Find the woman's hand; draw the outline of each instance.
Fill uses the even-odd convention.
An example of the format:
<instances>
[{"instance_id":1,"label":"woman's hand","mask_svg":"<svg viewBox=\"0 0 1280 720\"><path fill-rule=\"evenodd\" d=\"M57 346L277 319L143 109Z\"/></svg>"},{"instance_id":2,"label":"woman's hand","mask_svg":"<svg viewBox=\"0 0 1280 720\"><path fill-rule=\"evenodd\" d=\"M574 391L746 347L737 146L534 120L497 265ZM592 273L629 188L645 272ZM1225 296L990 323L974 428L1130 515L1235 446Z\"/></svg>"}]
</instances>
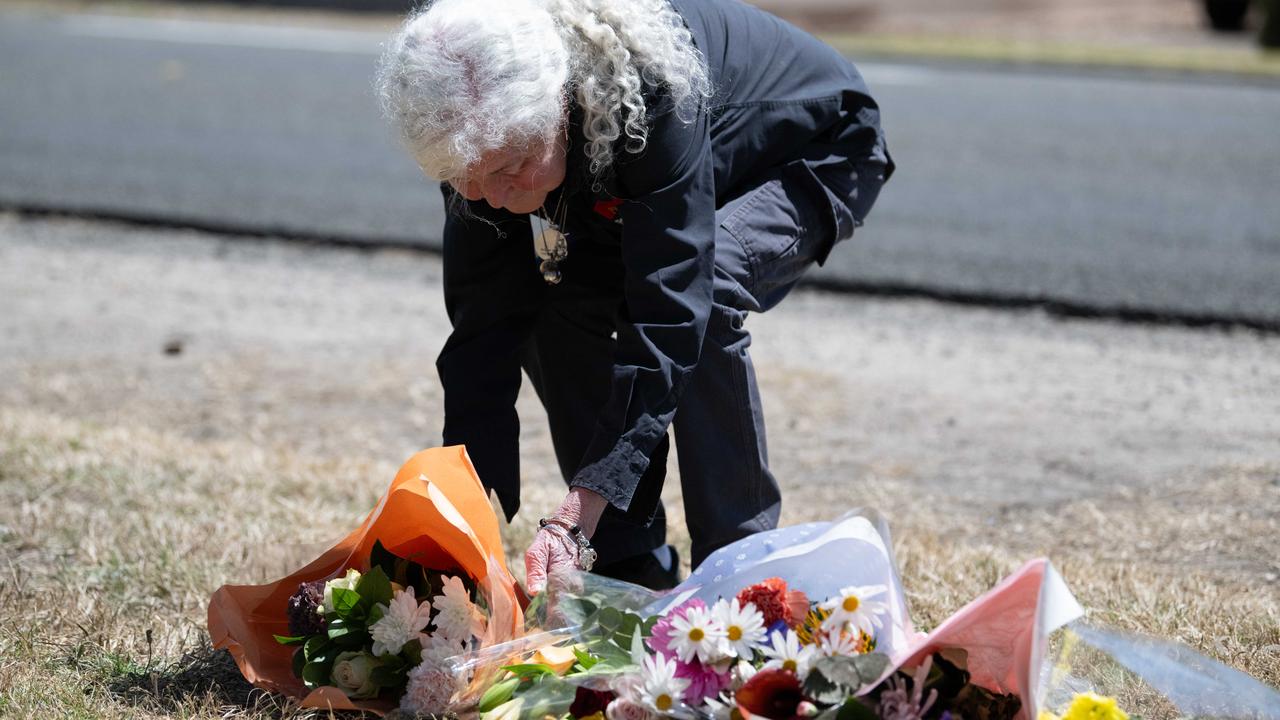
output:
<instances>
[{"instance_id":1,"label":"woman's hand","mask_svg":"<svg viewBox=\"0 0 1280 720\"><path fill-rule=\"evenodd\" d=\"M532 596L544 591L549 577L577 568L578 548L566 533L554 528L542 528L537 533L525 556L526 572L526 587ZM591 537L607 504L606 500L595 492L582 488L573 488L551 517L573 525L578 525L587 536Z\"/></svg>"}]
</instances>

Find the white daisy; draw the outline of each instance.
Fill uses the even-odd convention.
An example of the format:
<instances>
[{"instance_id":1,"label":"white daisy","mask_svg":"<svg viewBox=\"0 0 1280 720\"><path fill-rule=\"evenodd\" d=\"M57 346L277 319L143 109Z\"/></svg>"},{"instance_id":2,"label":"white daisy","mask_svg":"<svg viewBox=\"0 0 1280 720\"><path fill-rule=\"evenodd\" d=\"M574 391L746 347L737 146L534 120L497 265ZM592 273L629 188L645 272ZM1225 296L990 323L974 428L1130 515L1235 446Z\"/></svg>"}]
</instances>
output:
<instances>
[{"instance_id":1,"label":"white daisy","mask_svg":"<svg viewBox=\"0 0 1280 720\"><path fill-rule=\"evenodd\" d=\"M705 706L704 711L714 720L732 720L737 709L737 705L735 701L726 694L722 694L717 698L712 698L708 697L704 701Z\"/></svg>"},{"instance_id":2,"label":"white daisy","mask_svg":"<svg viewBox=\"0 0 1280 720\"><path fill-rule=\"evenodd\" d=\"M411 590L404 590L395 593L390 605L382 605L384 615L369 628L373 643L373 655L395 654L401 651L404 645L412 640L427 640L423 632L429 622L431 607L430 603L425 601L419 604Z\"/></svg>"},{"instance_id":3,"label":"white daisy","mask_svg":"<svg viewBox=\"0 0 1280 720\"><path fill-rule=\"evenodd\" d=\"M811 645L801 645L799 638L792 630L788 629L784 631L775 631L770 635L771 644L761 647L763 654L770 659L760 669L776 669L789 670L803 680L807 675L817 650Z\"/></svg>"},{"instance_id":4,"label":"white daisy","mask_svg":"<svg viewBox=\"0 0 1280 720\"><path fill-rule=\"evenodd\" d=\"M643 683L641 693L643 700L660 713L668 713L681 701L683 693L690 683L689 679L677 678L675 674L677 667L675 661L661 654L645 656L642 665Z\"/></svg>"},{"instance_id":5,"label":"white daisy","mask_svg":"<svg viewBox=\"0 0 1280 720\"><path fill-rule=\"evenodd\" d=\"M483 613L471 601L468 592L459 577L449 577L444 580L443 593L434 597L434 605L437 613L434 621L435 633L453 642L467 643L474 637L484 636L486 622Z\"/></svg>"},{"instance_id":6,"label":"white daisy","mask_svg":"<svg viewBox=\"0 0 1280 720\"><path fill-rule=\"evenodd\" d=\"M727 654L726 633L723 625L712 616L710 610L704 607L689 607L682 614L673 618L671 625L672 631L668 649L674 651L682 662L688 662L694 657L705 663L714 662Z\"/></svg>"},{"instance_id":7,"label":"white daisy","mask_svg":"<svg viewBox=\"0 0 1280 720\"><path fill-rule=\"evenodd\" d=\"M739 658L752 659L755 648L763 644L766 634L762 614L753 603L747 603L744 608L735 597L731 602L721 599L712 607L712 616L724 628L726 643Z\"/></svg>"},{"instance_id":8,"label":"white daisy","mask_svg":"<svg viewBox=\"0 0 1280 720\"><path fill-rule=\"evenodd\" d=\"M883 585L872 586L852 586L841 589L840 594L827 600L821 604L821 608L831 613L823 622L823 629L832 632L839 632L848 624L873 636L875 629L884 626L880 616L888 613L888 607L884 602L868 600L887 591L887 587Z\"/></svg>"},{"instance_id":9,"label":"white daisy","mask_svg":"<svg viewBox=\"0 0 1280 720\"><path fill-rule=\"evenodd\" d=\"M852 656L867 653L871 645L871 637L857 629L851 630L835 630L817 633L817 646L822 654L828 656Z\"/></svg>"}]
</instances>

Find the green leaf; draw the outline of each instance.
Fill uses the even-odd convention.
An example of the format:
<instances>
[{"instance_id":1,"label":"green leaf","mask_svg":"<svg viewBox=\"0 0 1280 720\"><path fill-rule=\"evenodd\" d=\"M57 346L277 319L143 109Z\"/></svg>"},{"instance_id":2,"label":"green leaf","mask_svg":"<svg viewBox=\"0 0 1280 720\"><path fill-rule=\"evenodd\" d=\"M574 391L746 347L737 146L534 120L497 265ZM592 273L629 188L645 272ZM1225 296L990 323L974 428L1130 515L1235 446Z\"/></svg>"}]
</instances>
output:
<instances>
[{"instance_id":1,"label":"green leaf","mask_svg":"<svg viewBox=\"0 0 1280 720\"><path fill-rule=\"evenodd\" d=\"M338 635L330 634L330 638L334 645L338 648L346 650L361 648L370 642L371 638L369 632L361 628L346 628Z\"/></svg>"},{"instance_id":2,"label":"green leaf","mask_svg":"<svg viewBox=\"0 0 1280 720\"><path fill-rule=\"evenodd\" d=\"M502 667L502 669L512 673L522 680L534 679L548 675L556 675L555 670L546 664L538 663L520 664Z\"/></svg>"},{"instance_id":3,"label":"green leaf","mask_svg":"<svg viewBox=\"0 0 1280 720\"><path fill-rule=\"evenodd\" d=\"M295 677L302 678L302 673L307 661L305 654L302 648L297 648L294 652L292 658L292 671Z\"/></svg>"},{"instance_id":4,"label":"green leaf","mask_svg":"<svg viewBox=\"0 0 1280 720\"><path fill-rule=\"evenodd\" d=\"M370 679L381 688L397 688L405 684L407 680L406 676L407 672L404 667L395 668L390 666L382 665L373 669L370 674Z\"/></svg>"},{"instance_id":5,"label":"green leaf","mask_svg":"<svg viewBox=\"0 0 1280 720\"><path fill-rule=\"evenodd\" d=\"M588 649L597 659L597 665L613 668L627 667L631 664L630 652L612 641L602 640L590 644Z\"/></svg>"},{"instance_id":6,"label":"green leaf","mask_svg":"<svg viewBox=\"0 0 1280 720\"><path fill-rule=\"evenodd\" d=\"M335 646L344 649L354 649L362 646L371 639L363 623L339 619L330 623L327 628L326 635Z\"/></svg>"},{"instance_id":7,"label":"green leaf","mask_svg":"<svg viewBox=\"0 0 1280 720\"><path fill-rule=\"evenodd\" d=\"M410 665L415 665L419 664L420 660L412 663L407 662L405 658L398 654L396 655L389 655L379 656L378 659L380 666L395 669L402 669L407 671Z\"/></svg>"},{"instance_id":8,"label":"green leaf","mask_svg":"<svg viewBox=\"0 0 1280 720\"><path fill-rule=\"evenodd\" d=\"M815 672L840 689L846 691L846 695L852 694L863 686L876 680L888 666L889 660L886 655L879 653L862 654L864 655L824 657L815 662L810 674L811 678Z\"/></svg>"},{"instance_id":9,"label":"green leaf","mask_svg":"<svg viewBox=\"0 0 1280 720\"><path fill-rule=\"evenodd\" d=\"M305 658L309 661L318 655L322 654L330 645L327 635L318 634L312 636L304 643L303 648Z\"/></svg>"},{"instance_id":10,"label":"green leaf","mask_svg":"<svg viewBox=\"0 0 1280 720\"><path fill-rule=\"evenodd\" d=\"M360 605L361 596L357 591L340 588L332 588L332 595L333 603L335 614L342 619L348 619L353 617L356 610Z\"/></svg>"},{"instance_id":11,"label":"green leaf","mask_svg":"<svg viewBox=\"0 0 1280 720\"><path fill-rule=\"evenodd\" d=\"M293 636L273 635L274 638L279 644L288 646L301 645L306 642L309 636Z\"/></svg>"},{"instance_id":12,"label":"green leaf","mask_svg":"<svg viewBox=\"0 0 1280 720\"><path fill-rule=\"evenodd\" d=\"M624 621L623 613L612 607L605 607L600 610L597 623L603 634L608 637L617 633L622 628Z\"/></svg>"},{"instance_id":13,"label":"green leaf","mask_svg":"<svg viewBox=\"0 0 1280 720\"><path fill-rule=\"evenodd\" d=\"M819 703L836 705L844 701L850 693L829 680L822 672L815 667L810 670L803 684L804 695Z\"/></svg>"},{"instance_id":14,"label":"green leaf","mask_svg":"<svg viewBox=\"0 0 1280 720\"><path fill-rule=\"evenodd\" d=\"M590 617L598 611L599 605L584 597L576 599L581 613L581 617Z\"/></svg>"},{"instance_id":15,"label":"green leaf","mask_svg":"<svg viewBox=\"0 0 1280 720\"><path fill-rule=\"evenodd\" d=\"M371 569L376 568L380 568L388 578L396 579L397 564L404 561L387 550L382 544L380 540L376 540L373 547L370 552L369 560Z\"/></svg>"},{"instance_id":16,"label":"green leaf","mask_svg":"<svg viewBox=\"0 0 1280 720\"><path fill-rule=\"evenodd\" d=\"M578 648L574 648L573 652L579 663L584 670L589 670L600 661L600 660L589 653Z\"/></svg>"},{"instance_id":17,"label":"green leaf","mask_svg":"<svg viewBox=\"0 0 1280 720\"><path fill-rule=\"evenodd\" d=\"M373 567L370 571L362 575L355 588L363 602L370 608L378 604L390 603L393 596L393 590L388 576L381 567Z\"/></svg>"},{"instance_id":18,"label":"green leaf","mask_svg":"<svg viewBox=\"0 0 1280 720\"><path fill-rule=\"evenodd\" d=\"M304 667L302 673L302 678L306 686L310 689L330 684L331 662L308 662Z\"/></svg>"},{"instance_id":19,"label":"green leaf","mask_svg":"<svg viewBox=\"0 0 1280 720\"><path fill-rule=\"evenodd\" d=\"M877 712L857 698L851 698L838 707L838 712L835 720L880 720Z\"/></svg>"},{"instance_id":20,"label":"green leaf","mask_svg":"<svg viewBox=\"0 0 1280 720\"><path fill-rule=\"evenodd\" d=\"M492 685L481 697L476 710L481 713L488 712L511 700L520 681L519 677L514 677L503 680Z\"/></svg>"}]
</instances>

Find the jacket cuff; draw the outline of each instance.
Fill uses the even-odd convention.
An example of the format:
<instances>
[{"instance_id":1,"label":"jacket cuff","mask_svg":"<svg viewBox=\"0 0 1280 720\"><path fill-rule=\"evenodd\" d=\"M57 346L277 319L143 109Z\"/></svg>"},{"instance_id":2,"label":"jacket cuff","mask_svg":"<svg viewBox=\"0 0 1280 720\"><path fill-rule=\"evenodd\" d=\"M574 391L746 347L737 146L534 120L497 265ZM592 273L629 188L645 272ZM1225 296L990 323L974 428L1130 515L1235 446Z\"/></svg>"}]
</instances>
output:
<instances>
[{"instance_id":1,"label":"jacket cuff","mask_svg":"<svg viewBox=\"0 0 1280 720\"><path fill-rule=\"evenodd\" d=\"M649 456L623 438L603 457L580 468L569 484L571 488L579 487L590 490L602 496L610 505L623 512L628 510L640 480L651 462Z\"/></svg>"}]
</instances>

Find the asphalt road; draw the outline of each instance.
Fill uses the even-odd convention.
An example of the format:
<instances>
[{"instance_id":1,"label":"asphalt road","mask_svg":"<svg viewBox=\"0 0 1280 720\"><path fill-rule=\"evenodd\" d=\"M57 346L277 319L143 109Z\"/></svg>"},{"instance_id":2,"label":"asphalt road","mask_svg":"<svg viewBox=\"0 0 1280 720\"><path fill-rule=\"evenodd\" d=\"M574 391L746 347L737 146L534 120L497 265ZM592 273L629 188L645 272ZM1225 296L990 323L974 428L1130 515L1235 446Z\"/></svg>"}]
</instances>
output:
<instances>
[{"instance_id":1,"label":"asphalt road","mask_svg":"<svg viewBox=\"0 0 1280 720\"><path fill-rule=\"evenodd\" d=\"M861 63L884 109L890 144L900 168L865 227L814 277L849 286L997 300L1047 299L1095 311L1219 318L1280 327L1280 133L1280 89L1223 82L932 67ZM381 34L75 15L34 15L0 13L0 207L55 209L260 232L432 245L437 242L442 213L437 192L400 150L378 115L370 83Z\"/></svg>"}]
</instances>

